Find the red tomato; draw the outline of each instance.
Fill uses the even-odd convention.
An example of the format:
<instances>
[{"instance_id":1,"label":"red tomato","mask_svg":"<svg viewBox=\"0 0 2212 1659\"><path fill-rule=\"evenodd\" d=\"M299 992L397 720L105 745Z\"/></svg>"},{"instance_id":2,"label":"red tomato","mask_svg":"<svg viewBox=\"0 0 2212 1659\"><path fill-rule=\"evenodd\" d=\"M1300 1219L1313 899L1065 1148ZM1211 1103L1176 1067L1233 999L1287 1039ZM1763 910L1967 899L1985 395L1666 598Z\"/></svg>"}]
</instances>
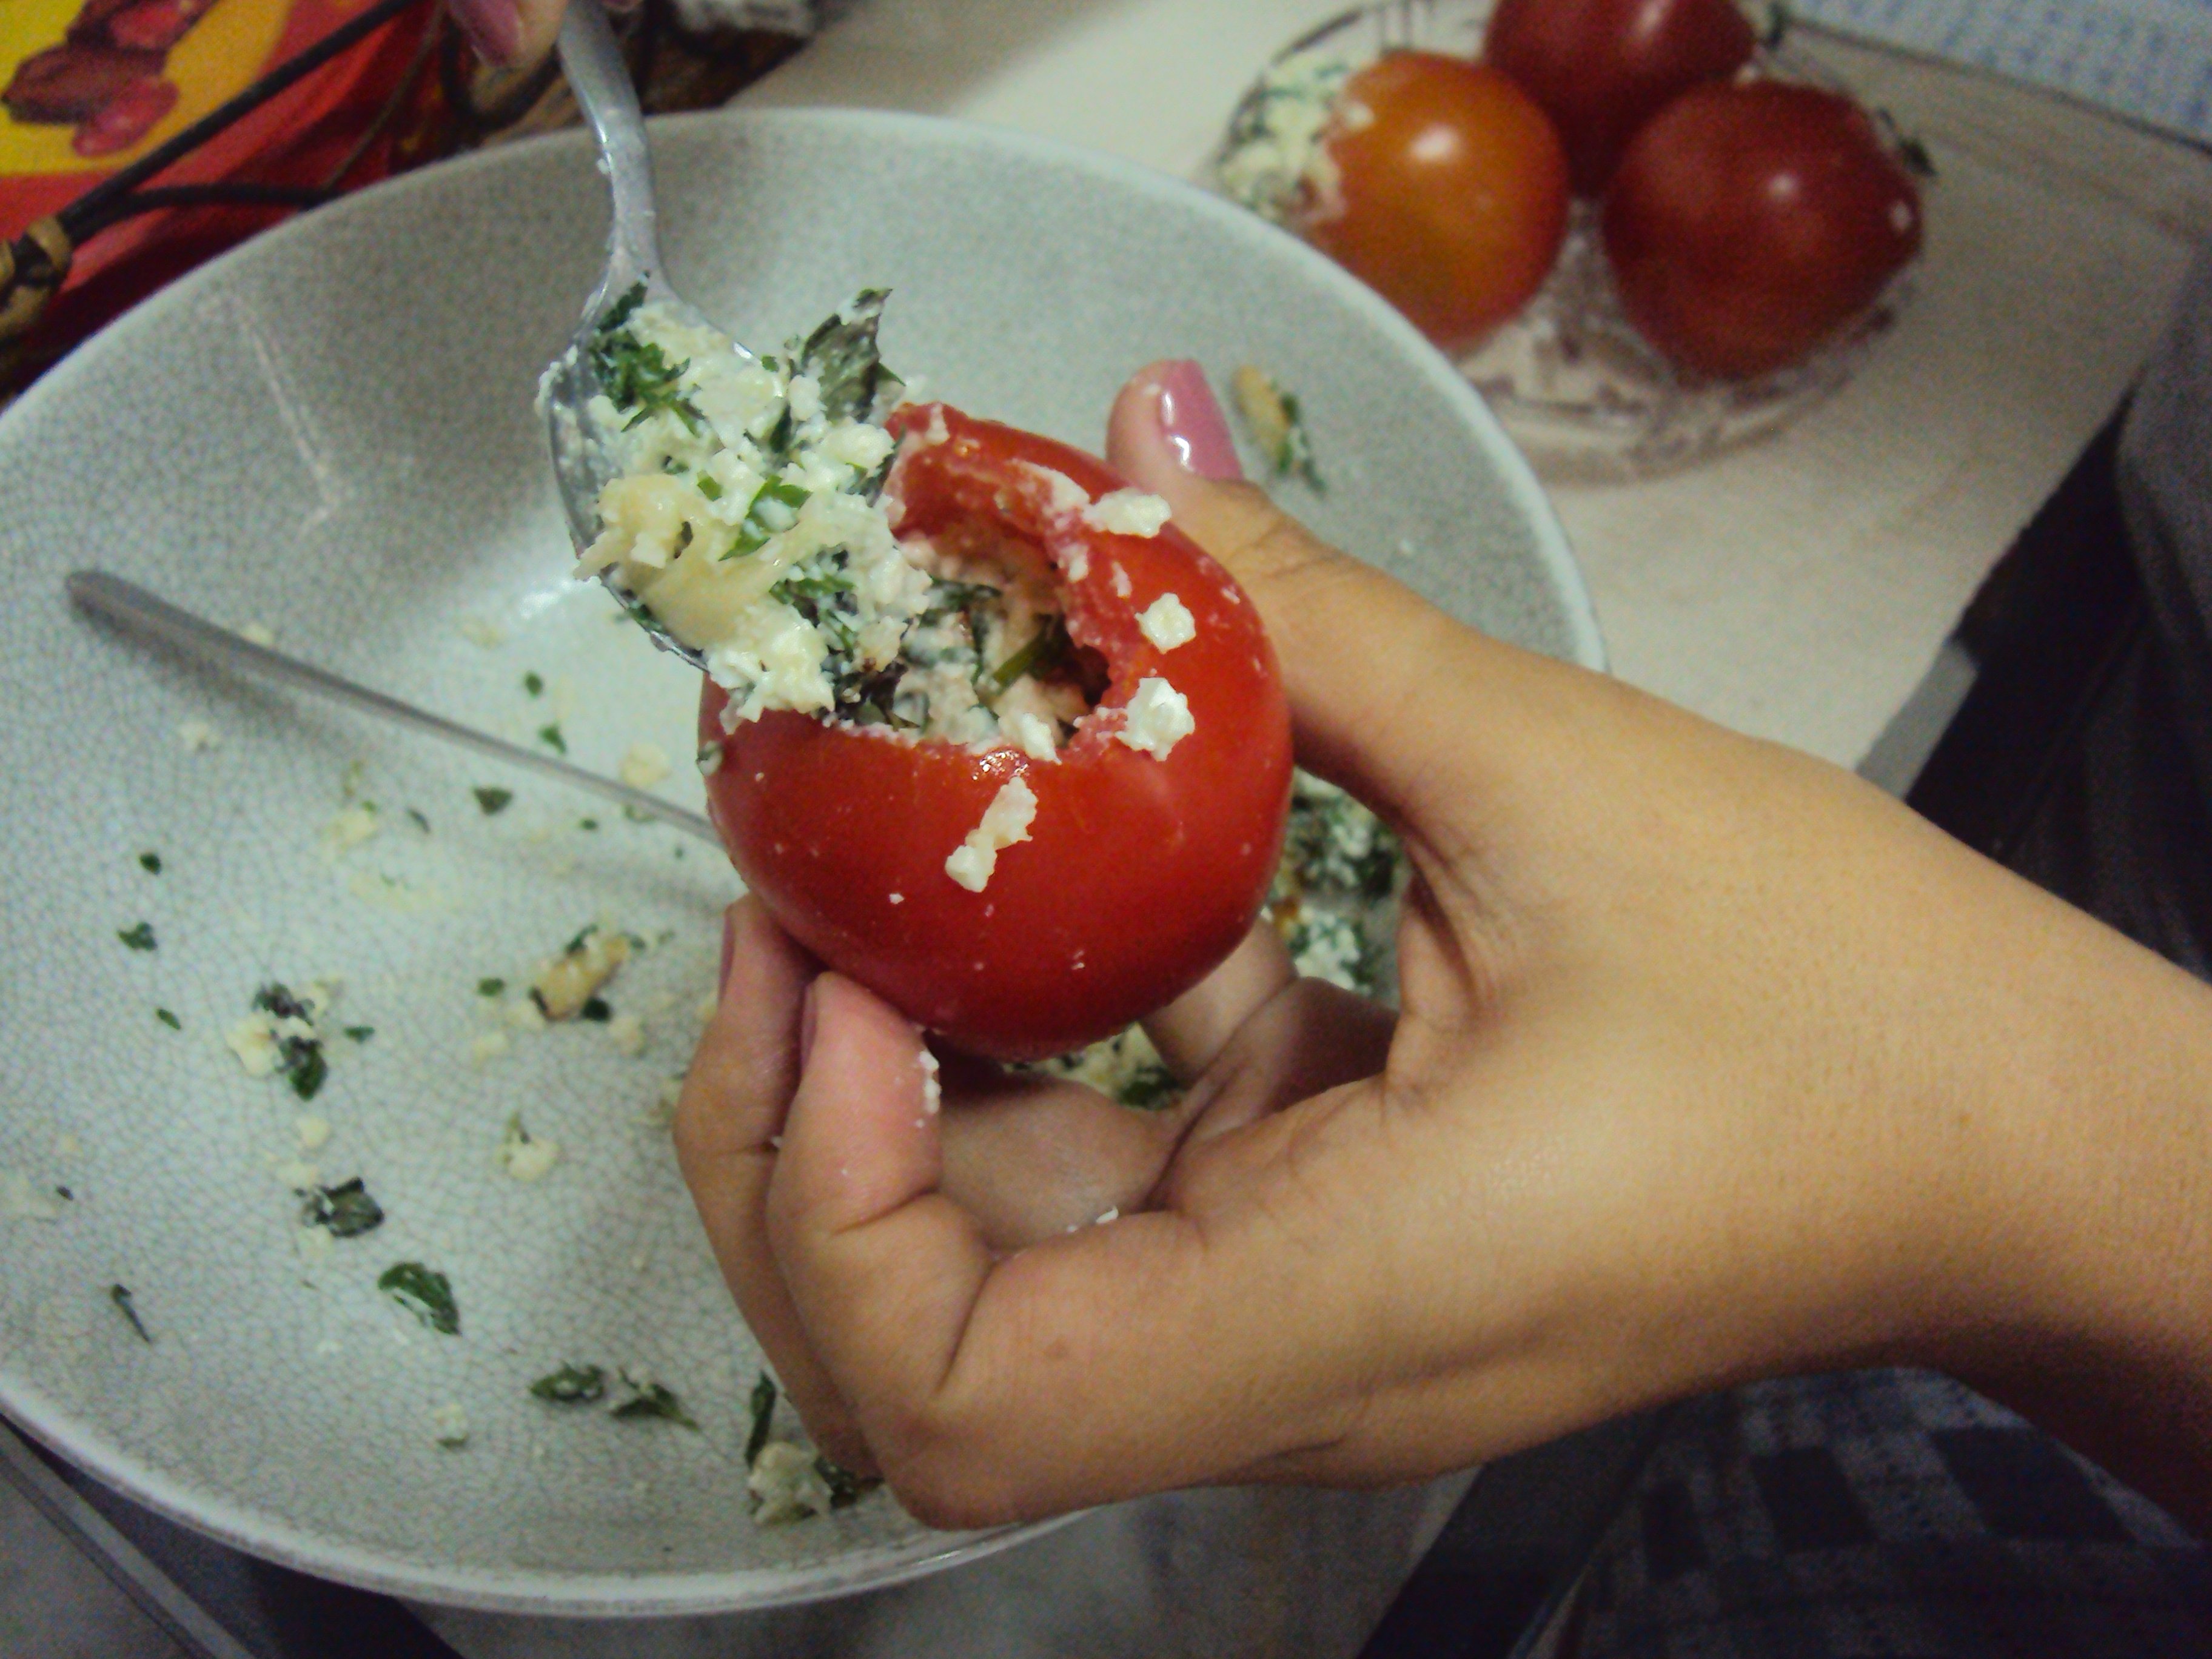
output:
<instances>
[{"instance_id":1,"label":"red tomato","mask_svg":"<svg viewBox=\"0 0 2212 1659\"><path fill-rule=\"evenodd\" d=\"M1763 374L1802 357L1868 310L1922 245L1920 194L1910 173L1887 149L1866 113L1847 98L1808 86L1759 82L1699 88L1684 95L1645 126L1628 149L1605 207L1602 234L1628 318L1676 365L1696 374L1734 378Z\"/></svg>"},{"instance_id":2,"label":"red tomato","mask_svg":"<svg viewBox=\"0 0 2212 1659\"><path fill-rule=\"evenodd\" d=\"M1224 570L1170 523L1152 538L1103 532L1054 498L1055 472L1094 499L1124 484L1099 461L1066 445L939 406L901 409L889 423L906 441L884 496L902 534L993 532L1054 572L1072 638L1102 659L1111 684L1054 762L1040 762L1012 746L981 752L776 711L724 733L721 691L709 680L702 702L700 738L721 750L708 783L710 813L741 874L786 929L816 955L963 1049L1001 1060L1044 1058L1109 1036L1194 985L1232 951L1255 920L1273 879L1285 823L1292 764L1288 712L1274 657L1255 609ZM1004 848L980 893L956 883L945 866L1007 781L1024 779L1037 803L1028 840ZM1129 699L1152 676L1181 692L1196 724L1163 758L1119 741ZM1191 612L1196 637L1163 652L1139 629L1140 614L1170 592ZM947 439L930 443L933 418L941 412Z\"/></svg>"},{"instance_id":3,"label":"red tomato","mask_svg":"<svg viewBox=\"0 0 2212 1659\"><path fill-rule=\"evenodd\" d=\"M1338 97L1334 122L1324 143L1338 183L1311 210L1301 226L1310 240L1385 297L1447 353L1465 349L1519 309L1549 274L1565 234L1569 197L1565 157L1547 115L1499 71L1438 54L1397 51L1353 75Z\"/></svg>"},{"instance_id":4,"label":"red tomato","mask_svg":"<svg viewBox=\"0 0 2212 1659\"><path fill-rule=\"evenodd\" d=\"M1483 57L1516 82L1552 117L1567 153L1575 191L1590 197L1601 193L1635 132L1676 96L1698 83L1730 79L1753 57L1757 36L1734 0L1502 0L1487 27Z\"/></svg>"}]
</instances>

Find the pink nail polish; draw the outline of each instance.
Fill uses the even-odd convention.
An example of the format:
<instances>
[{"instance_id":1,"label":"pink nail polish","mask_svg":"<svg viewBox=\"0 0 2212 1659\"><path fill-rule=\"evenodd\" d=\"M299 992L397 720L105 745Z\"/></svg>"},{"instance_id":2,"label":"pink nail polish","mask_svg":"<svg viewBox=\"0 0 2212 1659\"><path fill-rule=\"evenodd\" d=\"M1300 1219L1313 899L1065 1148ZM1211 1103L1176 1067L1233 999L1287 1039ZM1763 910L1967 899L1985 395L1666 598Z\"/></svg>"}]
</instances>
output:
<instances>
[{"instance_id":1,"label":"pink nail polish","mask_svg":"<svg viewBox=\"0 0 2212 1659\"><path fill-rule=\"evenodd\" d=\"M448 0L448 10L480 58L495 68L511 67L519 58L522 43L522 24L519 8L514 0Z\"/></svg>"},{"instance_id":2,"label":"pink nail polish","mask_svg":"<svg viewBox=\"0 0 2212 1659\"><path fill-rule=\"evenodd\" d=\"M717 1000L726 994L732 964L735 945L734 926L732 917L726 910L720 959Z\"/></svg>"},{"instance_id":3,"label":"pink nail polish","mask_svg":"<svg viewBox=\"0 0 2212 1659\"><path fill-rule=\"evenodd\" d=\"M1168 365L1157 381L1157 413L1163 434L1184 469L1199 476L1215 480L1237 480L1243 476L1234 442L1220 408L1199 364L1191 360L1178 360Z\"/></svg>"}]
</instances>

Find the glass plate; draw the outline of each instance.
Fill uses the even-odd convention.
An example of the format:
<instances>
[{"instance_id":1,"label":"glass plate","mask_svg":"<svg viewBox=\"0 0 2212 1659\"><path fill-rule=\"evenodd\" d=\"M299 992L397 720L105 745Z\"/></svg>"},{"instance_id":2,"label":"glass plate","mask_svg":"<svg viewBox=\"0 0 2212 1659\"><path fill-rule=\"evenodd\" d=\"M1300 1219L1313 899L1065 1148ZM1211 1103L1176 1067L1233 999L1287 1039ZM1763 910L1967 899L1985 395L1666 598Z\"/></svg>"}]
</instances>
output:
<instances>
[{"instance_id":1,"label":"glass plate","mask_svg":"<svg viewBox=\"0 0 2212 1659\"><path fill-rule=\"evenodd\" d=\"M1544 284L1516 316L1457 362L1541 474L1556 480L1625 481L1652 477L1688 467L1780 429L1841 388L1891 327L1910 299L1914 269L1908 266L1869 313L1812 356L1770 374L1745 380L1696 380L1675 370L1638 334L1626 318L1600 241L1596 204L1577 201L1559 258ZM1324 70L1355 70L1391 50L1414 49L1474 58L1480 51L1493 0L1389 0L1346 13L1310 32L1277 53L1272 70L1297 60ZM1777 49L1759 49L1756 72L1850 94L1848 84L1811 57L1794 38ZM1231 137L1270 94L1263 79L1247 91L1215 155L1213 173L1233 148Z\"/></svg>"}]
</instances>

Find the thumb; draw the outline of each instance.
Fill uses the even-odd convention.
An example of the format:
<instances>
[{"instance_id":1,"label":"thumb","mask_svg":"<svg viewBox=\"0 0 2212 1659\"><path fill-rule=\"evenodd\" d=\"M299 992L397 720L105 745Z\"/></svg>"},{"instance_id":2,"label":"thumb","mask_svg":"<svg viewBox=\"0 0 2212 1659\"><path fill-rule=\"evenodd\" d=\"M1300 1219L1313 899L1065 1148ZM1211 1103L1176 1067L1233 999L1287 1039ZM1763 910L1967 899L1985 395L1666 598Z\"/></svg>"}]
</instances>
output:
<instances>
[{"instance_id":1,"label":"thumb","mask_svg":"<svg viewBox=\"0 0 2212 1659\"><path fill-rule=\"evenodd\" d=\"M1106 459L1118 471L1167 501L1174 523L1228 568L1257 605L1283 668L1300 763L1415 829L1435 824L1492 783L1482 746L1461 740L1470 728L1493 735L1526 684L1554 666L1467 628L1392 578L1321 541L1238 475L1235 449L1220 410L1197 363L1176 360L1149 365L1123 386L1109 417Z\"/></svg>"}]
</instances>

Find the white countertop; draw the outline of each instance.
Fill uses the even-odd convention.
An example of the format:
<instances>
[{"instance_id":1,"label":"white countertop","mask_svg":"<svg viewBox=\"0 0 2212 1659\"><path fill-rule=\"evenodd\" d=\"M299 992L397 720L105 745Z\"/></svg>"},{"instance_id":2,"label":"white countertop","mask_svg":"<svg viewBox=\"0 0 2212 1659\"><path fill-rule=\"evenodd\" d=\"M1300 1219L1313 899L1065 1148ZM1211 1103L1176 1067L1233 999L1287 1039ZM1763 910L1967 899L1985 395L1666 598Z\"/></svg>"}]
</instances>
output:
<instances>
[{"instance_id":1,"label":"white countertop","mask_svg":"<svg viewBox=\"0 0 2212 1659\"><path fill-rule=\"evenodd\" d=\"M1928 143L1938 164L1927 256L1903 320L1844 391L1779 435L1672 478L1632 485L1553 484L1553 500L1583 567L1619 675L1727 724L1855 764L1912 691L1978 584L2118 403L2159 332L2195 242L2212 234L2212 157L2048 94L1934 64L1821 40L1814 47ZM1094 147L1188 178L1197 174L1240 90L1271 51L1342 9L1339 0L866 0L746 97L759 103L864 105L981 119Z\"/></svg>"}]
</instances>

